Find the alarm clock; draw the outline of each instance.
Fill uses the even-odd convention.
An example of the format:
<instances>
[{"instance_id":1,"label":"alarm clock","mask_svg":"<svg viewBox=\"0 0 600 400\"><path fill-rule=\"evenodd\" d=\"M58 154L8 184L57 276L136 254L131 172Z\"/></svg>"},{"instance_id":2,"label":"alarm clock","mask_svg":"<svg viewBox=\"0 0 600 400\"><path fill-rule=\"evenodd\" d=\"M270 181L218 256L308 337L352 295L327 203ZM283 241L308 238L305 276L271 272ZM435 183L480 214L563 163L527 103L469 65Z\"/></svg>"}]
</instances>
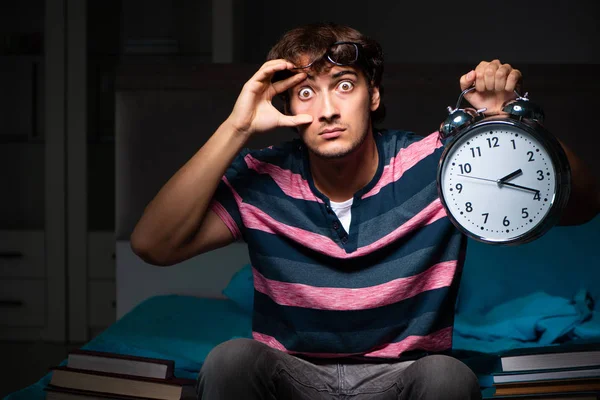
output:
<instances>
[{"instance_id":1,"label":"alarm clock","mask_svg":"<svg viewBox=\"0 0 600 400\"><path fill-rule=\"evenodd\" d=\"M543 125L544 114L542 109L527 98L528 94L522 96L515 90L517 98L506 103L503 107L503 115L485 116L486 109L459 108L464 94L476 88L472 87L461 92L455 109L448 107L449 115L440 125L439 134L445 147L438 165L437 176L437 186L439 197L451 222L462 232L476 241L497 245L520 245L539 238L557 223L568 201L571 188L571 172L567 157L560 143Z\"/></svg>"}]
</instances>

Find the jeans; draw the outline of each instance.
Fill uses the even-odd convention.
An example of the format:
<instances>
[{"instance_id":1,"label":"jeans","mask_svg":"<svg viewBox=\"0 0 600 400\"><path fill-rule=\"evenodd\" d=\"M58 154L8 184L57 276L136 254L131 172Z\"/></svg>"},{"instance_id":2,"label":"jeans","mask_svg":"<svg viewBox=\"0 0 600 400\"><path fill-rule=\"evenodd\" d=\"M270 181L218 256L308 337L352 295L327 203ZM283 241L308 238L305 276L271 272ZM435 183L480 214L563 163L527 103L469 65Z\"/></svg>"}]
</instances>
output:
<instances>
[{"instance_id":1,"label":"jeans","mask_svg":"<svg viewBox=\"0 0 600 400\"><path fill-rule=\"evenodd\" d=\"M366 363L362 361L342 360L335 362L331 360L305 359L282 352L252 339L234 339L217 345L208 355L198 377L196 388L196 398L205 400L254 399L347 399L352 400L375 399L433 399L437 400L470 399L481 399L481 392L476 376L465 364L454 358L442 355L430 355L414 361Z\"/></svg>"}]
</instances>

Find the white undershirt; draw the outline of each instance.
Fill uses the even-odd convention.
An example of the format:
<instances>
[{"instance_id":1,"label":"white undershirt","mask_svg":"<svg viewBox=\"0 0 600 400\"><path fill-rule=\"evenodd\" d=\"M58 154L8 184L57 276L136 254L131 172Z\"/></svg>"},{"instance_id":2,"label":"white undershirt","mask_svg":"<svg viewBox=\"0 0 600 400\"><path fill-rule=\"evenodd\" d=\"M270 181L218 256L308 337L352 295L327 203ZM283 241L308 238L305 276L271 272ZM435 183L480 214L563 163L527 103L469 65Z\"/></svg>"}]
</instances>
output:
<instances>
[{"instance_id":1,"label":"white undershirt","mask_svg":"<svg viewBox=\"0 0 600 400\"><path fill-rule=\"evenodd\" d=\"M353 198L351 198L343 202L336 202L330 201L331 208L336 214L342 225L347 233L349 233L349 229L351 221L351 207L353 203Z\"/></svg>"}]
</instances>

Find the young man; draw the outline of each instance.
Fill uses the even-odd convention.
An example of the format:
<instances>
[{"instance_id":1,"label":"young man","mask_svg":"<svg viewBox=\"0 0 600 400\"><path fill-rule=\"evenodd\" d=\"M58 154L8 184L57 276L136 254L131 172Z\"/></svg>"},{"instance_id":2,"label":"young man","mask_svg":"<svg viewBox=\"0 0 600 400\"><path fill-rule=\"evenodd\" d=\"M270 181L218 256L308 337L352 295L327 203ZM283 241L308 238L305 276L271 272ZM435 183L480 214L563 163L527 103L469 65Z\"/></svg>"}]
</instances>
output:
<instances>
[{"instance_id":1,"label":"young man","mask_svg":"<svg viewBox=\"0 0 600 400\"><path fill-rule=\"evenodd\" d=\"M436 169L443 147L436 132L424 138L404 131L375 130L372 123L384 114L381 96L383 61L380 45L349 27L327 24L303 26L286 33L269 53L268 60L244 86L232 112L205 145L169 180L146 209L130 240L135 253L151 264L170 265L241 239L247 242L253 267L255 294L252 339L236 339L218 345L208 356L199 375L198 396L204 399L335 399L464 399L481 397L476 376L462 362L443 354L451 349L455 298L467 241L448 220L436 192ZM503 103L514 97L514 89L522 77L519 71L497 60L482 63L459 79L461 88L477 87L466 99L476 108L487 108L489 114L500 112ZM300 139L254 152L244 148L250 136L282 126L297 129ZM590 188L588 207L577 208L587 220L599 212L600 196ZM285 101L285 114L280 113L270 102L278 94ZM570 153L572 163L580 164Z\"/></svg>"}]
</instances>

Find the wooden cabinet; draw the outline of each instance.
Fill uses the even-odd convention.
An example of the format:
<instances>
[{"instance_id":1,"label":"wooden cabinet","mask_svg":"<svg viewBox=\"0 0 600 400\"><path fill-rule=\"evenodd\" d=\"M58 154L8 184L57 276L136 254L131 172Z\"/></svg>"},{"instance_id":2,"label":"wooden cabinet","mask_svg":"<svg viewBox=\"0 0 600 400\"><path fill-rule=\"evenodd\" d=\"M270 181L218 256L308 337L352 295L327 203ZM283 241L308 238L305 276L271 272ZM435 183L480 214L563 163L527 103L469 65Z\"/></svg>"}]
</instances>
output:
<instances>
[{"instance_id":1,"label":"wooden cabinet","mask_svg":"<svg viewBox=\"0 0 600 400\"><path fill-rule=\"evenodd\" d=\"M65 308L61 298L52 298L48 289L48 276L46 268L45 232L40 230L0 230L0 339L5 340L27 341L45 339L56 328L52 325L57 322L49 317L48 309Z\"/></svg>"},{"instance_id":2,"label":"wooden cabinet","mask_svg":"<svg viewBox=\"0 0 600 400\"><path fill-rule=\"evenodd\" d=\"M0 280L21 278L28 279L45 279L46 275L45 266L45 236L43 231L39 230L26 230L20 231L4 230L0 232Z\"/></svg>"},{"instance_id":3,"label":"wooden cabinet","mask_svg":"<svg viewBox=\"0 0 600 400\"><path fill-rule=\"evenodd\" d=\"M51 297L51 280L47 271L46 252L46 233L41 230L0 230L0 340L25 341L39 340L80 342L89 340L116 321L116 281L115 236L113 231L94 231L87 234L86 248L87 262L82 265L73 265L68 269L85 269L85 281L75 282L81 287L75 288L63 287L80 297ZM66 312L69 308L69 303L76 303L83 306L83 313L69 321L69 325L84 331L83 337L73 338L52 336L53 324L62 323L63 319L54 320L52 312Z\"/></svg>"},{"instance_id":4,"label":"wooden cabinet","mask_svg":"<svg viewBox=\"0 0 600 400\"><path fill-rule=\"evenodd\" d=\"M38 328L42 329L45 325L46 315L45 310L47 302L45 286L45 281L40 279L36 280L20 279L4 279L0 281L0 321L2 321L4 327Z\"/></svg>"},{"instance_id":5,"label":"wooden cabinet","mask_svg":"<svg viewBox=\"0 0 600 400\"><path fill-rule=\"evenodd\" d=\"M0 140L7 141L25 141L36 140L42 138L43 128L42 120L43 114L43 98L41 85L43 69L43 58L38 55L4 55L0 53L0 85L2 92L0 99Z\"/></svg>"},{"instance_id":6,"label":"wooden cabinet","mask_svg":"<svg viewBox=\"0 0 600 400\"><path fill-rule=\"evenodd\" d=\"M94 161L88 162L89 123L98 121L87 117L90 111L88 87L97 83L88 80L87 2L75 0L19 2L0 17L4 29L0 36L0 167L2 172L0 186L0 340L64 342L80 343L89 340L91 332L103 329L115 320L115 271L113 222L115 206L106 198L114 196L114 191L105 190L110 184L115 167L103 169L110 159L100 165ZM11 40L24 35L40 39L37 46L21 46L21 40ZM107 177L99 187L94 170ZM104 144L105 152L110 152L110 144ZM90 220L89 214L94 215L97 220Z\"/></svg>"}]
</instances>

